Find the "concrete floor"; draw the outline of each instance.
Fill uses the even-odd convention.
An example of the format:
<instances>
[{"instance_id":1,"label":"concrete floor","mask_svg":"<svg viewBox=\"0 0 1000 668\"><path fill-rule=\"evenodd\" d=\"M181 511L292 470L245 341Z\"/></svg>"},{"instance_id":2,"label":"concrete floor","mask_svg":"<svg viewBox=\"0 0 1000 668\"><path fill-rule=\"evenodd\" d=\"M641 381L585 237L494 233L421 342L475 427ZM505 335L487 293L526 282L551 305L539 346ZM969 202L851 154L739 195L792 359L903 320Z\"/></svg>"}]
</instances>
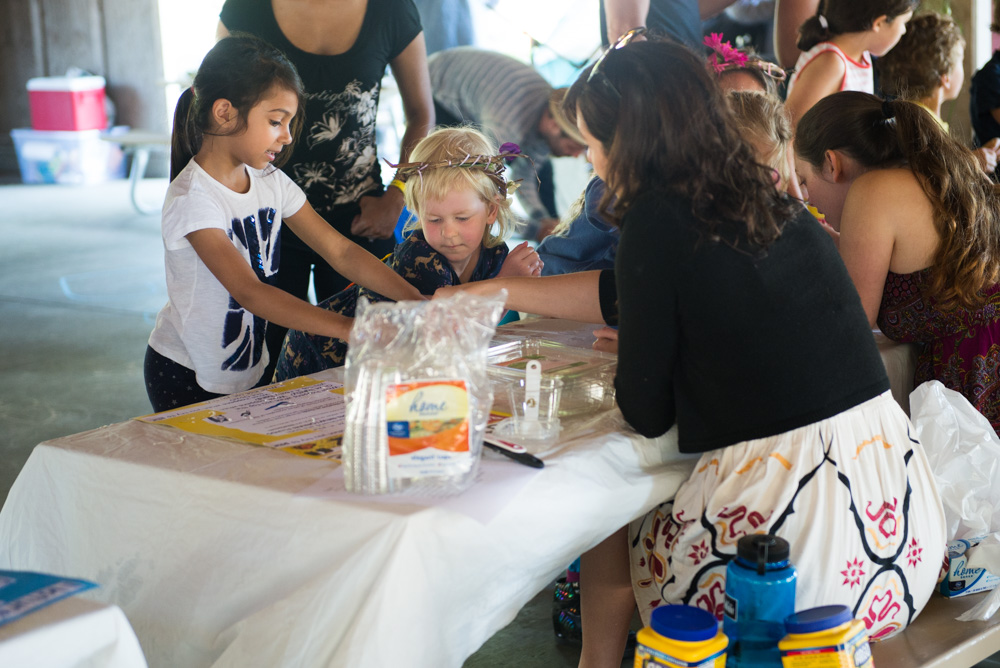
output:
<instances>
[{"instance_id":1,"label":"concrete floor","mask_svg":"<svg viewBox=\"0 0 1000 668\"><path fill-rule=\"evenodd\" d=\"M84 187L0 185L0 239L0 351L0 502L5 500L10 487L33 448L39 442L120 421L151 412L142 381L142 359L155 316L165 299L159 216L138 214L130 203L126 181ZM519 616L465 663L466 668L483 668L518 665L522 668L555 668L577 665L579 649L556 643L551 622L552 588L547 588L522 610ZM141 196L148 201L162 200L166 180L150 180L142 184Z\"/></svg>"}]
</instances>

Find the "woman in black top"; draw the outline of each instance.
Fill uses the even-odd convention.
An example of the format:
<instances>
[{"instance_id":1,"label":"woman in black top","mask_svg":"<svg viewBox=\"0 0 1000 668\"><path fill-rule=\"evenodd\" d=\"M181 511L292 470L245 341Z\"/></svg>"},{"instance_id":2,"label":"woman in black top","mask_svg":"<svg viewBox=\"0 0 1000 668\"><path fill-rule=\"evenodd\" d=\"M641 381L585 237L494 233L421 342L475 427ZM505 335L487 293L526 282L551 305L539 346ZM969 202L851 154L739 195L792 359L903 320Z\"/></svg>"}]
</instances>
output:
<instances>
[{"instance_id":1,"label":"woman in black top","mask_svg":"<svg viewBox=\"0 0 1000 668\"><path fill-rule=\"evenodd\" d=\"M830 238L801 205L778 194L770 168L757 162L752 147L738 135L725 98L698 55L674 43L643 41L614 47L572 86L567 101L588 144L590 160L609 188L602 204L622 228L615 271L498 282L510 291L508 307L594 321L618 319L617 402L626 420L644 436L658 437L676 424L680 451L704 454L675 497L584 555L581 564L583 651L580 666L618 665L636 600L644 620L660 603L685 603L723 615L725 567L744 534L776 533L790 542L792 561L799 573L796 610L828 604L847 604L877 638L904 628L924 606L934 587L945 545L944 514L923 450L911 433L908 419L889 394L887 378L856 292Z\"/></svg>"}]
</instances>

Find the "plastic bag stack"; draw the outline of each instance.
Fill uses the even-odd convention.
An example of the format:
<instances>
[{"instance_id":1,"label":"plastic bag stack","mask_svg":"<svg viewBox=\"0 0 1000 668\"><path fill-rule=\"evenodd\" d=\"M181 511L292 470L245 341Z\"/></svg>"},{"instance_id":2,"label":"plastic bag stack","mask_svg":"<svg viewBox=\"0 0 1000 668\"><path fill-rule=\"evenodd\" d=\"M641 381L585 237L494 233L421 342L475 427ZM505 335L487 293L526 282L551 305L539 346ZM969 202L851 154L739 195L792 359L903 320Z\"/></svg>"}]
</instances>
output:
<instances>
[{"instance_id":1,"label":"plastic bag stack","mask_svg":"<svg viewBox=\"0 0 1000 668\"><path fill-rule=\"evenodd\" d=\"M423 302L371 303L363 300L359 303L346 359L347 421L344 442L345 483L349 491L365 494L382 494L410 490L434 494L459 493L475 480L482 448L483 436L493 398L486 368L488 347L502 313L505 295L487 298L460 293L452 297Z\"/></svg>"}]
</instances>

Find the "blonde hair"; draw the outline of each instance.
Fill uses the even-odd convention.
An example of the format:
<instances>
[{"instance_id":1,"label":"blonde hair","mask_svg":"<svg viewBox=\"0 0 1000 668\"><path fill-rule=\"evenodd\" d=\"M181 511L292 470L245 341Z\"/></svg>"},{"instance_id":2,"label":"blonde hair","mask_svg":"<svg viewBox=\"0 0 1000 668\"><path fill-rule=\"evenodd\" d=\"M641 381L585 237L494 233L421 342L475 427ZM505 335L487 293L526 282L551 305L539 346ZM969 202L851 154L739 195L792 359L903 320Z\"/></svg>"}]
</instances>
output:
<instances>
[{"instance_id":1,"label":"blonde hair","mask_svg":"<svg viewBox=\"0 0 1000 668\"><path fill-rule=\"evenodd\" d=\"M465 189L474 191L485 204L497 206L496 234L491 224L484 232L483 245L487 247L498 246L511 236L519 224L510 209L510 197L501 197L496 181L481 168L458 165L471 156L495 156L498 152L497 146L481 132L470 126L438 128L421 140L409 156L410 163L436 163L444 161L453 161L455 166L429 167L406 179L405 202L408 209L414 214L404 227L404 234L420 228L423 215L423 203L428 199L441 200L453 191Z\"/></svg>"},{"instance_id":2,"label":"blonde hair","mask_svg":"<svg viewBox=\"0 0 1000 668\"><path fill-rule=\"evenodd\" d=\"M775 96L756 91L730 91L728 95L728 100L735 117L736 127L740 135L747 139L757 150L759 160L774 169L779 175L783 183L787 183L792 176L789 172L788 153L791 149L792 131L790 122L781 101ZM760 153L763 148L767 153Z\"/></svg>"}]
</instances>

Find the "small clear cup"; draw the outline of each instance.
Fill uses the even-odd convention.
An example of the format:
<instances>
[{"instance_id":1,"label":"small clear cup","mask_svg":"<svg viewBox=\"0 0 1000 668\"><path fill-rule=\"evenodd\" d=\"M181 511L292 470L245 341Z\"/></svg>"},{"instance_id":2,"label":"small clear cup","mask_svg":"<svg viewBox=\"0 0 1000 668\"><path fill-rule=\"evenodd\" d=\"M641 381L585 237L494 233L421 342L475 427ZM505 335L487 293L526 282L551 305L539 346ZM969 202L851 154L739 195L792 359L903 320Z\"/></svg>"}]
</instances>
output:
<instances>
[{"instance_id":1,"label":"small clear cup","mask_svg":"<svg viewBox=\"0 0 1000 668\"><path fill-rule=\"evenodd\" d=\"M526 388L526 380L522 378L509 383L506 389L512 416L497 424L495 431L497 436L516 441L547 441L555 438L561 429L558 414L563 382L560 378L542 377L536 398Z\"/></svg>"}]
</instances>

